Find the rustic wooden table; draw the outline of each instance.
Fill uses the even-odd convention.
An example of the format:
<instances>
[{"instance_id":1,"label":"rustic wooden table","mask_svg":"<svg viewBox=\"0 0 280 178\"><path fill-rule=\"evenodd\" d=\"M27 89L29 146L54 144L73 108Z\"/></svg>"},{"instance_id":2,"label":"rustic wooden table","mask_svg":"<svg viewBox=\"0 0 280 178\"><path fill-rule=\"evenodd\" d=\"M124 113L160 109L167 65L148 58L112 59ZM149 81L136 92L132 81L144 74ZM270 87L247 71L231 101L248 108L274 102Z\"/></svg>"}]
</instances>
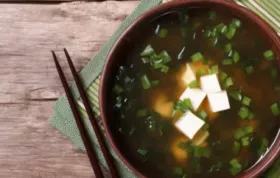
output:
<instances>
[{"instance_id":1,"label":"rustic wooden table","mask_svg":"<svg viewBox=\"0 0 280 178\"><path fill-rule=\"evenodd\" d=\"M129 15L139 2L135 1L109 1L105 2L77 2L57 4L0 4L0 31L1 35L0 46L0 178L70 178L74 177L87 178L94 177L91 167L86 155L73 146L69 140L48 124L47 120L52 112L52 107L58 97L63 93L63 89L56 71L51 55L50 50L61 50L65 47L72 53L74 63L79 70L95 55L100 48L114 32L122 22L127 15ZM61 60L64 71L67 71L67 79L72 81L69 69L64 60ZM63 53L59 53L62 58Z\"/></svg>"}]
</instances>

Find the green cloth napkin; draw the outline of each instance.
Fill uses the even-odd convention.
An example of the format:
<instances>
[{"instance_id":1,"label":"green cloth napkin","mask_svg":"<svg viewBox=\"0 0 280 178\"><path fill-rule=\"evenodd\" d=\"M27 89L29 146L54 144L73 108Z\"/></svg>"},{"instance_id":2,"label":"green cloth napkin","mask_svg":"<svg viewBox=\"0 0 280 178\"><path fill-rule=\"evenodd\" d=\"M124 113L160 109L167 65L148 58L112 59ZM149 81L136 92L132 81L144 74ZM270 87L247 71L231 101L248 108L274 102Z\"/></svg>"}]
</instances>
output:
<instances>
[{"instance_id":1,"label":"green cloth napkin","mask_svg":"<svg viewBox=\"0 0 280 178\"><path fill-rule=\"evenodd\" d=\"M99 115L98 94L100 75L107 55L117 39L128 26L140 15L158 4L162 3L162 0L141 0L141 1L137 8L128 16L120 27L99 52L85 67L80 73L80 77L85 88L87 88L87 93L93 110L100 124L101 129L103 129L100 120ZM66 96L62 95L57 101L54 107L54 111L48 122L63 134L67 136L72 142L76 146L81 150L85 150L84 146L80 137L79 132L67 100ZM252 10L265 20L279 33L280 31L280 0L232 0L236 3ZM102 154L95 135L90 125L91 125L87 118L83 104L80 100L76 85L72 82L71 90L79 106L79 109L83 117L87 129L90 134L100 162L107 167L105 160ZM131 170L128 169L120 160L110 146L110 150L115 160L121 177L126 178L131 178L136 177ZM267 176L270 178L275 178L272 176Z\"/></svg>"}]
</instances>

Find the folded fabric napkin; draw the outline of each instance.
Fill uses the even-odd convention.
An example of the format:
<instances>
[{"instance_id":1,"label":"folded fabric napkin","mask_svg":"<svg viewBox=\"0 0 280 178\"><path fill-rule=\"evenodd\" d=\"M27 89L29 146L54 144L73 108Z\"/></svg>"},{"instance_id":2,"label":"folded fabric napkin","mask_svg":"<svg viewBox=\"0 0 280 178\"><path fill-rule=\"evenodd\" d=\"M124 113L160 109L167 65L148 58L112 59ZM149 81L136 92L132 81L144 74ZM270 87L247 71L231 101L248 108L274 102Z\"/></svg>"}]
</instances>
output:
<instances>
[{"instance_id":1,"label":"folded fabric napkin","mask_svg":"<svg viewBox=\"0 0 280 178\"><path fill-rule=\"evenodd\" d=\"M110 49L118 38L127 27L140 15L155 6L169 0L141 0L141 1L137 8L133 11L131 15L127 17L123 23L115 33L103 47L99 52L85 67L80 73L80 77L87 91L92 108L102 128L102 125L99 118L98 91L100 75L105 61ZM67 136L72 142L75 145L80 149L85 150L84 146L82 141L68 102L66 96L62 95L55 104L53 113L49 120L49 123L63 134ZM268 22L279 34L280 32L280 0L234 0L232 1L251 10L258 14L262 18ZM79 106L79 109L83 117L85 124L94 144L100 162L107 167L106 163L98 144L97 140L88 120L82 103L80 100L75 83L71 84L71 90ZM136 177L131 170L128 169L117 156L111 147L110 150L115 159L121 177L126 178L131 178ZM276 178L274 173L279 169L280 171L280 159L264 177L271 178ZM279 178L280 174L276 177Z\"/></svg>"}]
</instances>

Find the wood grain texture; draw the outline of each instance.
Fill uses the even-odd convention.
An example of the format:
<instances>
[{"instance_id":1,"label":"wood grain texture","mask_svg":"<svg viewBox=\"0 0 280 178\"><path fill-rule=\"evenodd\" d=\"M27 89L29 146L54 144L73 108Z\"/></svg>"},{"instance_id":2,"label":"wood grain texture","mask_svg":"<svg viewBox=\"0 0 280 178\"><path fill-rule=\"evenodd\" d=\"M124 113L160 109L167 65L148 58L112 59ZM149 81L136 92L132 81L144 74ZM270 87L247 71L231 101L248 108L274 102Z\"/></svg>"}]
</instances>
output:
<instances>
[{"instance_id":1,"label":"wood grain texture","mask_svg":"<svg viewBox=\"0 0 280 178\"><path fill-rule=\"evenodd\" d=\"M137 6L138 2L134 1L119 2L113 1L98 3L94 2L88 3L74 3L55 5L30 5L0 4L0 31L1 35L0 46L0 156L0 178L71 178L73 177L90 178L94 177L91 167L86 155L71 145L70 141L49 125L47 121L52 112L52 107L55 101L63 92L63 90L51 56L50 50L56 50L60 58L60 62L68 80L71 81L71 75L62 52L62 48L66 47L70 53L76 68L80 70L100 48L114 32L125 18Z\"/></svg>"}]
</instances>

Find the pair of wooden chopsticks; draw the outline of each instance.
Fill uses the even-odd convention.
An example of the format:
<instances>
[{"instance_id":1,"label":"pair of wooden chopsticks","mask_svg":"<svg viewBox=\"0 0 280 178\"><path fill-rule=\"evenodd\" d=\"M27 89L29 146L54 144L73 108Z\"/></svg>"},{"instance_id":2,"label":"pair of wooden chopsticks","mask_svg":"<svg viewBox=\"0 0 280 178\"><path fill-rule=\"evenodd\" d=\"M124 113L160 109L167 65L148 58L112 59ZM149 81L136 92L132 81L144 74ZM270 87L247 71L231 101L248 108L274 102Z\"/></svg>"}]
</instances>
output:
<instances>
[{"instance_id":1,"label":"pair of wooden chopsticks","mask_svg":"<svg viewBox=\"0 0 280 178\"><path fill-rule=\"evenodd\" d=\"M72 111L77 125L82 139L86 149L87 153L89 159L96 177L97 178L102 178L104 177L102 173L100 165L98 162L98 160L88 133L87 132L84 124L79 114L77 106L75 101L71 93L65 77L60 65L57 59L56 55L54 51L52 51L53 58L59 75L67 97ZM88 116L92 125L94 131L106 161L107 165L109 166L109 170L111 174L112 178L117 178L119 177L111 155L110 154L109 150L105 143L97 122L90 107L90 105L87 97L83 88L80 80L76 70L68 53L66 49L63 50L65 54L73 76L79 92L86 110Z\"/></svg>"}]
</instances>

